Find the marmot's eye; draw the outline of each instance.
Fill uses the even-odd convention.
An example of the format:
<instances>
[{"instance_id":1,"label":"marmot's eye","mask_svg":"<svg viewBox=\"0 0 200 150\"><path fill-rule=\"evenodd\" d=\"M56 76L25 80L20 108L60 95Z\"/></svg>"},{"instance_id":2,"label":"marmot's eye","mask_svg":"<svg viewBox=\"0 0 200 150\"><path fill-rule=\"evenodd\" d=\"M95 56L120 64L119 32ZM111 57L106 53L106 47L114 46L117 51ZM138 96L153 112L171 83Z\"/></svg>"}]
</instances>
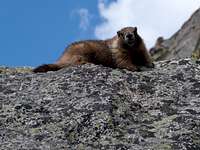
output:
<instances>
[{"instance_id":1,"label":"marmot's eye","mask_svg":"<svg viewBox=\"0 0 200 150\"><path fill-rule=\"evenodd\" d=\"M120 37L121 32L119 30L117 33L118 37Z\"/></svg>"},{"instance_id":2,"label":"marmot's eye","mask_svg":"<svg viewBox=\"0 0 200 150\"><path fill-rule=\"evenodd\" d=\"M123 37L124 34L122 32L118 31L118 33L117 31L118 37Z\"/></svg>"}]
</instances>

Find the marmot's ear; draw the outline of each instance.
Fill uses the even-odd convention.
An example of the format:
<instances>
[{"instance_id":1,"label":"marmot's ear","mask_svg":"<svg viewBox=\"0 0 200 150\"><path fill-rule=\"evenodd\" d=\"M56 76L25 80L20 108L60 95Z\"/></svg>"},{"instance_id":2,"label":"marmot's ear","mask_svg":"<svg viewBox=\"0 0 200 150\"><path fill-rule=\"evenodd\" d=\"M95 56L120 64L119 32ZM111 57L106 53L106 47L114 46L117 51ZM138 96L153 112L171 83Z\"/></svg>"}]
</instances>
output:
<instances>
[{"instance_id":1,"label":"marmot's ear","mask_svg":"<svg viewBox=\"0 0 200 150\"><path fill-rule=\"evenodd\" d=\"M117 34L119 38L121 35L121 31L118 31Z\"/></svg>"},{"instance_id":2,"label":"marmot's ear","mask_svg":"<svg viewBox=\"0 0 200 150\"><path fill-rule=\"evenodd\" d=\"M137 27L133 27L135 28L134 32L137 33Z\"/></svg>"}]
</instances>

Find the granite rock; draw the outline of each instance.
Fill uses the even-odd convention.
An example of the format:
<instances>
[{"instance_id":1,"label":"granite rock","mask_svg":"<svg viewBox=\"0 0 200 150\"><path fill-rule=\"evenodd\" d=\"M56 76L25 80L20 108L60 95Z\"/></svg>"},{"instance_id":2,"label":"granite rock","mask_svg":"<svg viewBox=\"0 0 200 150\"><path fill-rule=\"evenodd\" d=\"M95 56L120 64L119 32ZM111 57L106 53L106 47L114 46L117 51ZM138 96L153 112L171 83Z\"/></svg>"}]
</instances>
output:
<instances>
[{"instance_id":1,"label":"granite rock","mask_svg":"<svg viewBox=\"0 0 200 150\"><path fill-rule=\"evenodd\" d=\"M62 69L61 71L34 74L30 71L17 71L11 68L1 68L0 79L0 149L5 150L60 150L64 149L77 150L93 150L97 149L106 150L173 150L179 149L196 150L200 149L200 63L191 61L190 59L184 59L180 60L170 60L157 62L155 69L138 72L132 72L125 70L107 68L90 64Z\"/></svg>"}]
</instances>

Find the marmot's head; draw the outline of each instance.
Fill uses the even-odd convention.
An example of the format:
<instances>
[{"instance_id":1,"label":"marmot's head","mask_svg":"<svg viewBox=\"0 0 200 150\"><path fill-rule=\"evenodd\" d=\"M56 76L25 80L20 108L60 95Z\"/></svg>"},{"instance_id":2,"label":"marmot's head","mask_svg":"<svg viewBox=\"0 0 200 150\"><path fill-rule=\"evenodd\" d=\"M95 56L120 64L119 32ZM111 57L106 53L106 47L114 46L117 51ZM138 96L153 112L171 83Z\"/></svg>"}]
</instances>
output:
<instances>
[{"instance_id":1,"label":"marmot's head","mask_svg":"<svg viewBox=\"0 0 200 150\"><path fill-rule=\"evenodd\" d=\"M124 45L131 47L137 44L138 44L138 40L140 40L140 38L138 34L137 33L137 27L127 27L123 28L119 31L117 33L119 39L121 39Z\"/></svg>"}]
</instances>

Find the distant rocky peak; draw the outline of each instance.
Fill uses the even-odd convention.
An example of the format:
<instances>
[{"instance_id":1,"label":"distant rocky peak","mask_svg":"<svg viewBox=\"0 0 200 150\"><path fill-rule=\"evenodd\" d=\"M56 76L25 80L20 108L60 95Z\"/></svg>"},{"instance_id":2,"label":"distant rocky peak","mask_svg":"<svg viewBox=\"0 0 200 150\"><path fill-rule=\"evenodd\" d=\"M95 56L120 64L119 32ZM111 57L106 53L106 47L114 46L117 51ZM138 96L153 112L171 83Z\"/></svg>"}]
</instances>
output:
<instances>
[{"instance_id":1,"label":"distant rocky peak","mask_svg":"<svg viewBox=\"0 0 200 150\"><path fill-rule=\"evenodd\" d=\"M200 7L199 9L195 11L191 17L184 23L180 30L179 30L170 38L162 42L158 48L156 44L150 51L152 55L155 60L162 60L171 59L173 58L178 59L182 58L191 57L191 56L198 59L200 58Z\"/></svg>"}]
</instances>

